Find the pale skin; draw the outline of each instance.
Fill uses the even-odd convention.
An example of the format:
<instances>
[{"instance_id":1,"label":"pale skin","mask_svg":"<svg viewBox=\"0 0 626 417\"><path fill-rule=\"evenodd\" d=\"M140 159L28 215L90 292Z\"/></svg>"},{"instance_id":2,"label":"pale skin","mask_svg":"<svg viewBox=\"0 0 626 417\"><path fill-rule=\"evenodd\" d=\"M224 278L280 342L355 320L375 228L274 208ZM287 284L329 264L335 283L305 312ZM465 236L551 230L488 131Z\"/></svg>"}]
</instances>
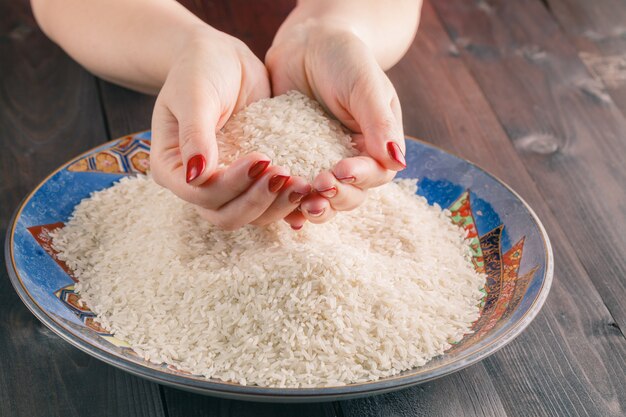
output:
<instances>
[{"instance_id":1,"label":"pale skin","mask_svg":"<svg viewBox=\"0 0 626 417\"><path fill-rule=\"evenodd\" d=\"M301 0L279 29L263 64L241 41L209 26L173 0L31 0L35 17L46 34L65 49L73 58L100 77L136 90L158 95L152 118L153 143L151 157L151 171L155 181L196 206L203 217L221 228L233 230L247 224L264 225L284 218L296 230L307 221L321 223L328 221L339 211L352 210L364 201L367 189L387 183L405 166L404 155L405 147L400 106L395 89L384 72L402 57L411 43L419 23L421 0ZM223 168L218 167L219 152L215 135L234 112L259 99L281 94L296 89L316 99L352 132L359 155L339 162L329 171L320 173L311 184L301 177L291 176L286 168L273 165L267 156L259 153L249 154Z\"/></svg>"}]
</instances>

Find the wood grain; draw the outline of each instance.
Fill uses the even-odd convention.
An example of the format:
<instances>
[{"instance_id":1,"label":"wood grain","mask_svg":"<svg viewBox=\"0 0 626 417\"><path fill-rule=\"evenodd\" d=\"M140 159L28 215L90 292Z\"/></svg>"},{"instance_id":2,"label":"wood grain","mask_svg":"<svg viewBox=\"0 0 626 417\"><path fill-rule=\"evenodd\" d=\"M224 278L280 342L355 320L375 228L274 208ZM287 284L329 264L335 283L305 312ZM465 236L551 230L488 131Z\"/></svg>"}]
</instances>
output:
<instances>
[{"instance_id":1,"label":"wood grain","mask_svg":"<svg viewBox=\"0 0 626 417\"><path fill-rule=\"evenodd\" d=\"M132 133L150 129L151 123L152 112L156 98L152 96L143 94L115 85L103 80L98 80L98 82L103 112L106 122L108 138L113 139Z\"/></svg>"},{"instance_id":2,"label":"wood grain","mask_svg":"<svg viewBox=\"0 0 626 417\"><path fill-rule=\"evenodd\" d=\"M452 416L459 417L490 416L496 417L508 416L488 373L481 362L467 369L429 383L403 390L398 392L361 399L346 401L340 404L344 417L378 416L429 417L445 417Z\"/></svg>"},{"instance_id":3,"label":"wood grain","mask_svg":"<svg viewBox=\"0 0 626 417\"><path fill-rule=\"evenodd\" d=\"M211 397L197 395L174 389L165 389L165 398L169 417L289 417L293 416L300 417L337 417L335 409L331 403L299 404L277 404L227 400Z\"/></svg>"},{"instance_id":4,"label":"wood grain","mask_svg":"<svg viewBox=\"0 0 626 417\"><path fill-rule=\"evenodd\" d=\"M588 1L580 0L545 0L549 10L570 40L576 47L582 60L587 66L592 74L600 83L599 87L600 91L606 90L611 98L626 116L626 3L621 0Z\"/></svg>"},{"instance_id":5,"label":"wood grain","mask_svg":"<svg viewBox=\"0 0 626 417\"><path fill-rule=\"evenodd\" d=\"M502 1L472 3L461 0L433 2L465 63L489 102L544 199L571 241L576 247L578 256L619 326L626 328L626 245L626 224L620 220L626 208L626 170L622 161L626 151L626 120L612 102L600 100L588 87L593 80L573 47L541 2L534 0L508 2ZM488 5L488 9L479 7L479 3Z\"/></svg>"},{"instance_id":6,"label":"wood grain","mask_svg":"<svg viewBox=\"0 0 626 417\"><path fill-rule=\"evenodd\" d=\"M32 17L27 3L2 0L0 4L0 147L0 233L4 236L10 215L24 196L41 180L61 163L101 142L105 137L105 127L100 108L95 79L70 59L40 32ZM113 368L79 351L52 333L35 318L22 303L12 288L4 266L0 270L0 405L0 416L164 416L157 386Z\"/></svg>"}]
</instances>

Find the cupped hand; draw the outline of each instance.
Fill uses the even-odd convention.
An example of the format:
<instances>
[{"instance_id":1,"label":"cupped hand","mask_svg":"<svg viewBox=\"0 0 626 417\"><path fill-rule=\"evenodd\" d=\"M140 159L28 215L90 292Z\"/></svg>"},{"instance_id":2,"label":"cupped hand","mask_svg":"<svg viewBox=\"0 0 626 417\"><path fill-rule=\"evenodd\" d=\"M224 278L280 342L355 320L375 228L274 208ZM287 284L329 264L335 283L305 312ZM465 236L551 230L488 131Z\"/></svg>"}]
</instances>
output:
<instances>
[{"instance_id":1,"label":"cupped hand","mask_svg":"<svg viewBox=\"0 0 626 417\"><path fill-rule=\"evenodd\" d=\"M299 210L293 212L285 219L297 230L307 220L317 224L327 221L339 211L352 210L364 201L367 189L382 185L392 180L396 172L407 167L404 156L405 148L401 110L396 91L368 47L344 25L309 21L286 28L281 28L266 56L266 65L270 73L273 94L278 95L294 89L302 92L319 101L328 111L353 132L352 136L359 155L339 162L329 171L320 173L312 184L315 191L304 199Z\"/></svg>"},{"instance_id":2,"label":"cupped hand","mask_svg":"<svg viewBox=\"0 0 626 417\"><path fill-rule=\"evenodd\" d=\"M199 212L205 219L223 229L232 230L247 224L263 225L284 218L298 206L302 197L311 190L305 179L289 175L285 168L272 165L268 157L259 153L251 153L225 167L219 167L216 133L233 113L250 103L270 95L270 85L265 67L241 41L206 26L190 38L175 59L156 101L152 121L153 138L151 156L151 171L155 181L173 192L179 197L196 205Z\"/></svg>"}]
</instances>

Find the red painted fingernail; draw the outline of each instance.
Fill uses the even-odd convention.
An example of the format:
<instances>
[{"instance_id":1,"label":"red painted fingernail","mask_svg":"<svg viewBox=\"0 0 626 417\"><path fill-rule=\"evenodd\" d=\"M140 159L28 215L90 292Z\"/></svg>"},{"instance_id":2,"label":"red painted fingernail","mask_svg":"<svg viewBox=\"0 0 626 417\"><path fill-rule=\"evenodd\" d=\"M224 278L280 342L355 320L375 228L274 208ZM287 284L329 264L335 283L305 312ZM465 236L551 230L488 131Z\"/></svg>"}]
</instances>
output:
<instances>
[{"instance_id":1,"label":"red painted fingernail","mask_svg":"<svg viewBox=\"0 0 626 417\"><path fill-rule=\"evenodd\" d=\"M189 183L198 177L202 174L206 167L206 160L203 155L199 154L193 156L187 161L186 176L186 182Z\"/></svg>"},{"instance_id":2,"label":"red painted fingernail","mask_svg":"<svg viewBox=\"0 0 626 417\"><path fill-rule=\"evenodd\" d=\"M286 183L289 180L290 176L282 175L274 175L269 181L268 186L270 191L276 193L280 191Z\"/></svg>"},{"instance_id":3,"label":"red painted fingernail","mask_svg":"<svg viewBox=\"0 0 626 417\"><path fill-rule=\"evenodd\" d=\"M250 167L248 172L248 176L252 179L256 179L261 176L270 164L270 161L265 160L261 160L253 163Z\"/></svg>"},{"instance_id":4,"label":"red painted fingernail","mask_svg":"<svg viewBox=\"0 0 626 417\"><path fill-rule=\"evenodd\" d=\"M320 209L318 210L307 210L307 213L312 216L314 217L318 217L322 215L324 213L325 209Z\"/></svg>"},{"instance_id":5,"label":"red painted fingernail","mask_svg":"<svg viewBox=\"0 0 626 417\"><path fill-rule=\"evenodd\" d=\"M298 192L293 191L295 192L290 193L289 198L290 203L295 204L300 203L300 202L302 199L306 195Z\"/></svg>"},{"instance_id":6,"label":"red painted fingernail","mask_svg":"<svg viewBox=\"0 0 626 417\"><path fill-rule=\"evenodd\" d=\"M303 225L296 226L292 225L291 226L292 229L297 231L298 230L302 229Z\"/></svg>"},{"instance_id":7,"label":"red painted fingernail","mask_svg":"<svg viewBox=\"0 0 626 417\"><path fill-rule=\"evenodd\" d=\"M398 144L392 141L391 141L387 143L387 150L389 155L392 159L400 164L405 168L406 168L406 162L405 157L403 153Z\"/></svg>"},{"instance_id":8,"label":"red painted fingernail","mask_svg":"<svg viewBox=\"0 0 626 417\"><path fill-rule=\"evenodd\" d=\"M324 197L327 198L332 198L337 195L338 190L337 189L335 186L322 190L318 190L318 193Z\"/></svg>"},{"instance_id":9,"label":"red painted fingernail","mask_svg":"<svg viewBox=\"0 0 626 417\"><path fill-rule=\"evenodd\" d=\"M348 184L354 183L356 180L357 179L353 176L347 176L345 177L336 177L337 180L343 183Z\"/></svg>"}]
</instances>

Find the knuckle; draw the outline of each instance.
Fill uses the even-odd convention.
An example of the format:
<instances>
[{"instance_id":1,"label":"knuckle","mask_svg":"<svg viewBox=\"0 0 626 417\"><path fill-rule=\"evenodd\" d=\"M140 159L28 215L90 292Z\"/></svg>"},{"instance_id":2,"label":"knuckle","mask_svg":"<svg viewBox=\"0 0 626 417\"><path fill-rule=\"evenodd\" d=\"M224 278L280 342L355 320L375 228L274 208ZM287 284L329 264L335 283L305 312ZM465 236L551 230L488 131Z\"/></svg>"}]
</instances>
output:
<instances>
[{"instance_id":1,"label":"knuckle","mask_svg":"<svg viewBox=\"0 0 626 417\"><path fill-rule=\"evenodd\" d=\"M181 149L189 146L195 144L193 143L202 138L202 130L199 126L192 124L188 124L180 126L179 139L179 145Z\"/></svg>"},{"instance_id":2,"label":"knuckle","mask_svg":"<svg viewBox=\"0 0 626 417\"><path fill-rule=\"evenodd\" d=\"M396 130L396 123L395 118L391 115L383 115L376 120L372 120L370 125L371 129L377 131L390 132Z\"/></svg>"},{"instance_id":3,"label":"knuckle","mask_svg":"<svg viewBox=\"0 0 626 417\"><path fill-rule=\"evenodd\" d=\"M249 213L258 211L262 207L262 203L256 199L248 198L244 198L241 204L241 211L244 213Z\"/></svg>"}]
</instances>

